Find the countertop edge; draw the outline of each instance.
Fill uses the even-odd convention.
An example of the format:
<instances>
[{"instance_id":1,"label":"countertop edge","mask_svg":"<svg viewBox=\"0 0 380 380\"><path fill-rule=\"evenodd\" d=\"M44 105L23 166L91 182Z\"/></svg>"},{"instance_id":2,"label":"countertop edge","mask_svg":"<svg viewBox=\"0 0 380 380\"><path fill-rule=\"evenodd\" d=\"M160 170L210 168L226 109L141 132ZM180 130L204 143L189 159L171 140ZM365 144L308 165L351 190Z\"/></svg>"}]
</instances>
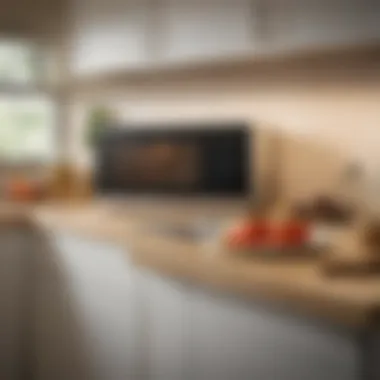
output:
<instances>
[{"instance_id":1,"label":"countertop edge","mask_svg":"<svg viewBox=\"0 0 380 380\"><path fill-rule=\"evenodd\" d=\"M302 292L294 287L288 288L278 284L271 283L270 279L264 281L241 275L238 270L229 269L227 262L215 267L212 260L187 260L179 255L175 257L171 254L152 254L150 249L148 253L135 242L139 239L132 238L133 233L123 234L121 229L110 229L107 234L102 227L97 228L86 224L66 225L60 222L54 223L48 223L42 216L34 219L34 224L49 234L54 233L54 229L75 234L102 241L123 246L132 264L143 269L147 269L180 281L185 281L202 288L208 288L219 293L229 294L242 297L246 299L269 302L291 313L343 327L357 331L380 326L380 302L357 304L332 297L328 297L324 294Z\"/></svg>"}]
</instances>

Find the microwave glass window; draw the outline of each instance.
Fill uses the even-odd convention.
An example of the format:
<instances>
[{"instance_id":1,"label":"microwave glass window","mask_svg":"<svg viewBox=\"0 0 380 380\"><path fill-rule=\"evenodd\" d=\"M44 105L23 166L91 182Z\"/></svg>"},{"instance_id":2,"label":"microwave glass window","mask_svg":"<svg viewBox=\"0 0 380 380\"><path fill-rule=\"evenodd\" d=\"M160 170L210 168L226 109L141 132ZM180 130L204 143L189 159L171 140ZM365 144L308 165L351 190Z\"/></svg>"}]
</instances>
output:
<instances>
[{"instance_id":1,"label":"microwave glass window","mask_svg":"<svg viewBox=\"0 0 380 380\"><path fill-rule=\"evenodd\" d=\"M164 142L159 142L139 144L133 144L129 146L121 146L113 151L113 170L119 181L134 187L145 186L172 187L191 188L199 181L200 175L200 157L199 150L195 144L187 143L175 143L162 141Z\"/></svg>"}]
</instances>

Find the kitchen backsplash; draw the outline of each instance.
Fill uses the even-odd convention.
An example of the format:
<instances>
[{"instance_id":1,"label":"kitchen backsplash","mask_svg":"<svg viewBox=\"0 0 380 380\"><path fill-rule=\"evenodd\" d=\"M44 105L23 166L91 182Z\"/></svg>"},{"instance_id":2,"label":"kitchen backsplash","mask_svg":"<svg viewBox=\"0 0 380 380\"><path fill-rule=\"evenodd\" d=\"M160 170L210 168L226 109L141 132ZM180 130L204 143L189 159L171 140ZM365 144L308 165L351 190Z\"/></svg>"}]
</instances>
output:
<instances>
[{"instance_id":1,"label":"kitchen backsplash","mask_svg":"<svg viewBox=\"0 0 380 380\"><path fill-rule=\"evenodd\" d=\"M85 167L91 163L91 158L82 142L84 118L89 106L101 102L111 107L122 121L148 121L152 122L174 120L234 119L247 120L259 133L257 144L261 178L267 177L268 171L276 173L278 184L284 196L292 198L309 195L337 188L340 176L346 165L354 160L362 164L368 188L379 182L380 172L380 110L379 106L380 92L380 73L373 61L356 65L343 62L296 65L285 68L271 68L260 72L248 69L206 76L199 73L164 78L121 86L117 88L104 86L101 90L78 93L72 105L69 152L74 162Z\"/></svg>"}]
</instances>

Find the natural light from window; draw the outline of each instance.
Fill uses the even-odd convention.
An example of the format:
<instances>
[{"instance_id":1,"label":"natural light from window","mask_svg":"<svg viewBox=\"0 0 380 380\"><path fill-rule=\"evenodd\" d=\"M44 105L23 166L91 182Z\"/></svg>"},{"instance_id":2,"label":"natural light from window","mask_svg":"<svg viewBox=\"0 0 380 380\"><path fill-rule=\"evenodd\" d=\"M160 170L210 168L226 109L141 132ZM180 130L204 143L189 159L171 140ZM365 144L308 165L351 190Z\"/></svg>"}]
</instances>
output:
<instances>
[{"instance_id":1,"label":"natural light from window","mask_svg":"<svg viewBox=\"0 0 380 380\"><path fill-rule=\"evenodd\" d=\"M35 45L17 41L16 42L0 40L0 161L43 161L52 160L54 155L54 141L55 107L52 97L40 89L39 80L43 71L42 65L43 61Z\"/></svg>"},{"instance_id":2,"label":"natural light from window","mask_svg":"<svg viewBox=\"0 0 380 380\"><path fill-rule=\"evenodd\" d=\"M41 96L13 97L4 95L0 96L0 156L2 159L19 160L33 160L50 159L53 155L53 133L54 117L53 104L48 98Z\"/></svg>"}]
</instances>

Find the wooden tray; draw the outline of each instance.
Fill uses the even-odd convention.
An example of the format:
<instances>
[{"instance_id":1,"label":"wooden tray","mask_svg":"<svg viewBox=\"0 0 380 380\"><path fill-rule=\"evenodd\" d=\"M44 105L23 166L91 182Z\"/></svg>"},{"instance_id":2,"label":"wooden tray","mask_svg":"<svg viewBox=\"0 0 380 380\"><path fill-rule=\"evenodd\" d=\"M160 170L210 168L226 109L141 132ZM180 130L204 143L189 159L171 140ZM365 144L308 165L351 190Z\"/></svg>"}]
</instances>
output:
<instances>
[{"instance_id":1,"label":"wooden tray","mask_svg":"<svg viewBox=\"0 0 380 380\"><path fill-rule=\"evenodd\" d=\"M285 261L292 260L309 259L316 258L320 255L319 251L309 246L303 246L301 247L284 248L268 247L257 248L241 249L235 249L237 250L229 249L226 250L228 254L241 257L272 261Z\"/></svg>"},{"instance_id":2,"label":"wooden tray","mask_svg":"<svg viewBox=\"0 0 380 380\"><path fill-rule=\"evenodd\" d=\"M365 257L367 258L349 259L351 260L331 257L326 259L321 262L321 267L322 271L325 275L333 277L351 276L356 276L360 277L365 276L380 276L380 257L371 258Z\"/></svg>"}]
</instances>

